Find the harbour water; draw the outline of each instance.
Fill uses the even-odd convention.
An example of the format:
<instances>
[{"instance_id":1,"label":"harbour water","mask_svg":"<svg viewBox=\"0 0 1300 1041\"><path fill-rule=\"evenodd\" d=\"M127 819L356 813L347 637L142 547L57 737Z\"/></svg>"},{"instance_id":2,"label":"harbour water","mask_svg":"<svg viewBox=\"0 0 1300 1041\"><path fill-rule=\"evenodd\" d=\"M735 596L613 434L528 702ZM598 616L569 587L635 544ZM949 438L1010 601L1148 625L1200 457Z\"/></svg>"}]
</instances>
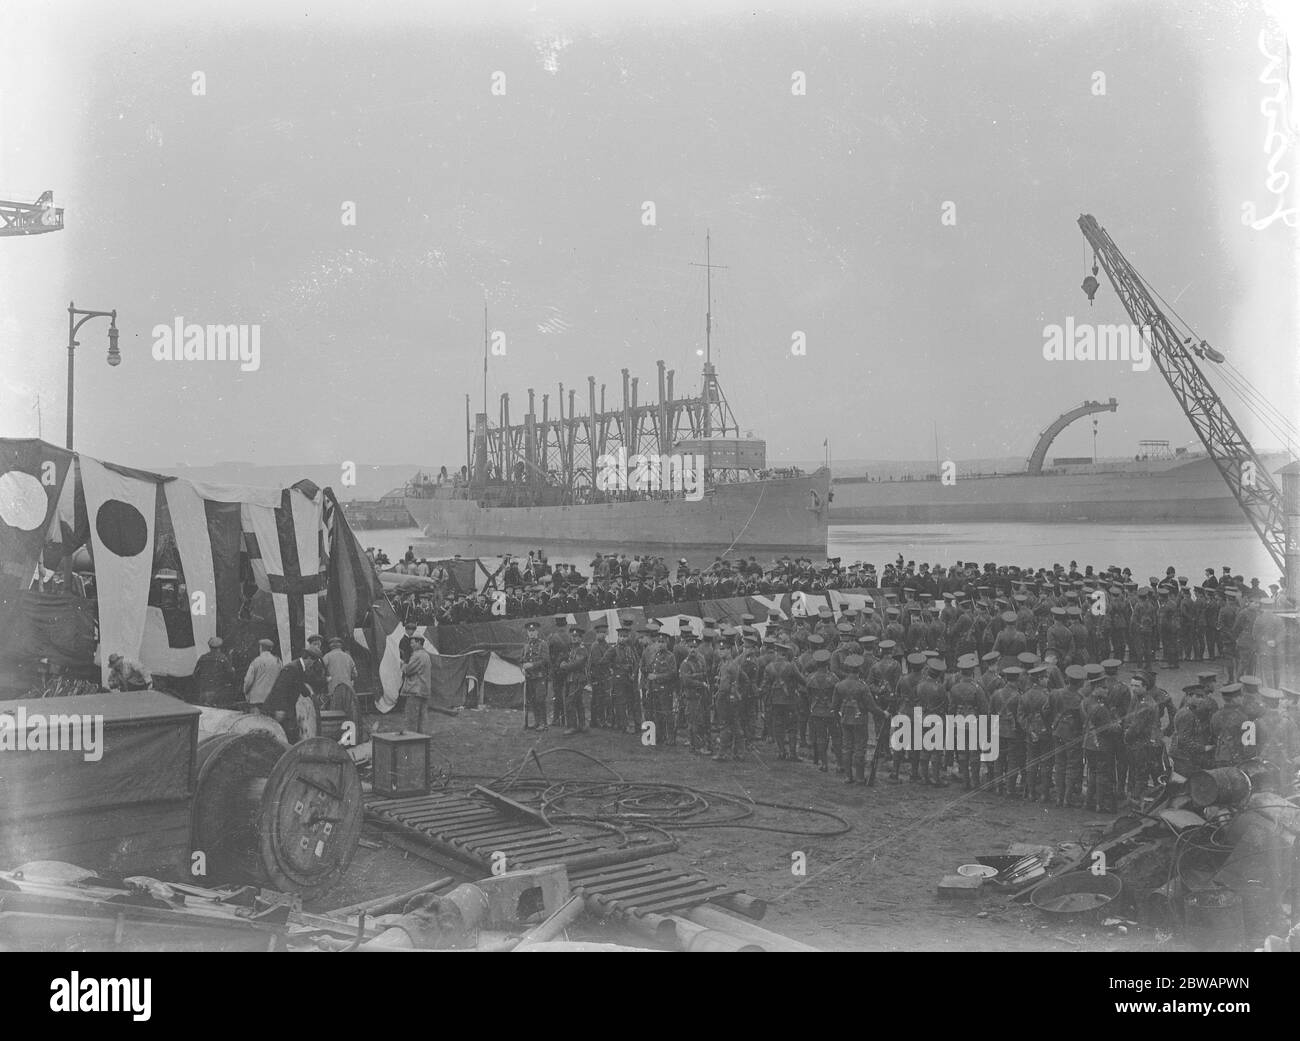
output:
<instances>
[{"instance_id":1,"label":"harbour water","mask_svg":"<svg viewBox=\"0 0 1300 1041\"><path fill-rule=\"evenodd\" d=\"M831 525L827 554L848 564L858 560L875 563L878 568L902 555L907 560L948 566L959 560L1036 567L1077 562L1081 569L1090 563L1101 570L1113 564L1131 569L1136 580L1144 583L1149 576L1163 577L1167 566L1199 583L1207 566L1219 574L1225 564L1248 579L1257 576L1264 587L1277 580L1278 572L1258 537L1244 520L1239 524L1085 524L979 523L911 526ZM361 545L382 548L395 562L411 544L421 556L448 556L464 551L453 543L424 540L419 529L357 531ZM551 563L572 563L586 574L593 553L575 555L571 547L553 552L545 547ZM706 566L712 558L690 559L692 566ZM628 555L640 552L637 546L627 546ZM486 558L483 563L492 571L496 566Z\"/></svg>"}]
</instances>

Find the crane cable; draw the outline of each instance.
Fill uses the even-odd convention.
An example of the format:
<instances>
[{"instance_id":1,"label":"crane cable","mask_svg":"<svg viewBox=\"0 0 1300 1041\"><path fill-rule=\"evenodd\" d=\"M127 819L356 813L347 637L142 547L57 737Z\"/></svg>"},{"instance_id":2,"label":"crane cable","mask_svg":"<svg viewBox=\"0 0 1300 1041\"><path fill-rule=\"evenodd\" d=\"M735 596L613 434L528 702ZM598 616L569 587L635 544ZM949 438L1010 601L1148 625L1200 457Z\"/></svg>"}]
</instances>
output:
<instances>
[{"instance_id":1,"label":"crane cable","mask_svg":"<svg viewBox=\"0 0 1300 1041\"><path fill-rule=\"evenodd\" d=\"M1226 368L1220 367L1224 382L1236 393L1250 413L1277 439L1288 444L1300 436L1300 432L1282 412L1267 399L1261 391L1232 363L1225 361ZM1181 315L1140 272L1130 264L1130 268L1147 291L1160 301L1166 310L1166 317L1175 328L1175 332L1183 332L1196 342L1200 342L1200 338L1193 327Z\"/></svg>"}]
</instances>

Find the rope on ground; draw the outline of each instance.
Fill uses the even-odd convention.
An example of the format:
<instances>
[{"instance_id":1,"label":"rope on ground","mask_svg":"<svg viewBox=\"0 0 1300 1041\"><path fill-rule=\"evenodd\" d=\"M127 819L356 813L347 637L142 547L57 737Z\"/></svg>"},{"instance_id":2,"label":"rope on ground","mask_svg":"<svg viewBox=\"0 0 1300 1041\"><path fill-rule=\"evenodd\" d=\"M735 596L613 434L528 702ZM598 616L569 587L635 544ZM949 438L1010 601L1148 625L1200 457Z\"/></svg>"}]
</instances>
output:
<instances>
[{"instance_id":1,"label":"rope on ground","mask_svg":"<svg viewBox=\"0 0 1300 1041\"><path fill-rule=\"evenodd\" d=\"M490 788L524 798L520 801L535 801L543 818L550 824L571 823L617 831L652 830L671 838L670 829L732 828L817 838L831 838L847 833L853 826L838 814L814 807L745 798L728 793L663 782L629 781L601 759L579 749L559 746L537 752L531 749L516 767L489 781ZM588 760L610 773L617 780L609 782L578 778L523 778L519 776L531 761L541 770L540 757L560 753L572 754ZM758 811L764 809L829 820L826 827L799 827L755 822Z\"/></svg>"}]
</instances>

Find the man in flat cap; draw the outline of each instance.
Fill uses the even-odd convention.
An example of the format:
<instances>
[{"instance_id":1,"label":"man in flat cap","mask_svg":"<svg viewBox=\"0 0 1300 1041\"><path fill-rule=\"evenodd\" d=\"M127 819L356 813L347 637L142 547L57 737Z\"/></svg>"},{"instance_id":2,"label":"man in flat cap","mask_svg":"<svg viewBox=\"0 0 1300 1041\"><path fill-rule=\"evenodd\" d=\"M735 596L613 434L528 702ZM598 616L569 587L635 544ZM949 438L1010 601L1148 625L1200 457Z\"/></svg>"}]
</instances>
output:
<instances>
[{"instance_id":1,"label":"man in flat cap","mask_svg":"<svg viewBox=\"0 0 1300 1041\"><path fill-rule=\"evenodd\" d=\"M194 675L195 687L201 705L224 707L233 703L235 682L234 670L229 658L223 649L222 637L214 636L208 639L208 651L199 657L195 664Z\"/></svg>"},{"instance_id":2,"label":"man in flat cap","mask_svg":"<svg viewBox=\"0 0 1300 1041\"><path fill-rule=\"evenodd\" d=\"M431 655L424 649L424 637L417 633L411 637L410 656L402 668L401 694L405 697L403 729L410 732L424 734L432 733L429 727L428 702L432 692L432 680L433 664Z\"/></svg>"},{"instance_id":3,"label":"man in flat cap","mask_svg":"<svg viewBox=\"0 0 1300 1041\"><path fill-rule=\"evenodd\" d=\"M281 668L281 662L272 652L275 643L267 637L259 639L259 653L249 665L244 677L243 686L244 696L254 712L259 714L271 691Z\"/></svg>"}]
</instances>

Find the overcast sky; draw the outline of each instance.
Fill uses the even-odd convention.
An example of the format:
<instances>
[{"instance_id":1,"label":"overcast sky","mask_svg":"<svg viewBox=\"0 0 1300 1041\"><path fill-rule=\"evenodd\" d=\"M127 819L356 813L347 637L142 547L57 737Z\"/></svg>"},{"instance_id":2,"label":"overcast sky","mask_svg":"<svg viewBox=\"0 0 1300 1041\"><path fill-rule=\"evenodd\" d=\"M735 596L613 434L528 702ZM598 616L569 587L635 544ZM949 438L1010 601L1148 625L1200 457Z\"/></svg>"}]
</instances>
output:
<instances>
[{"instance_id":1,"label":"overcast sky","mask_svg":"<svg viewBox=\"0 0 1300 1041\"><path fill-rule=\"evenodd\" d=\"M64 232L0 240L0 434L34 436L39 393L46 439L63 443L68 304L119 311L123 364L107 367L104 321L86 326L77 358L77 448L144 467L221 461L457 464L463 460L465 394L482 401L483 300L508 352L490 362L491 413L504 390L518 419L529 387L555 395L559 381L585 395L589 373L616 399L623 366L652 388L659 357L675 370L679 394L698 388L704 328L703 236L713 233L715 362L741 425L766 438L776 459L817 459L828 436L836 457L931 458L935 423L944 457L1024 455L1047 422L1085 398L1119 398L1119 413L1101 418L1101 454L1130 454L1141 437L1188 443L1194 434L1155 367L1043 360L1045 323L1128 320L1108 283L1091 309L1078 286L1092 264L1075 219L1093 212L1143 275L1292 418L1297 417L1296 231L1280 220L1258 231L1242 224L1243 203L1263 214L1298 205L1294 181L1280 197L1269 192L1261 30L1275 54L1283 39L1260 6L1225 2L786 4L758 8L729 3L384 5L383 15L329 4L54 4L9 0L0 52L0 198L32 198L48 187L67 214ZM261 366L153 360L153 327L185 322L260 325ZM1053 454L1090 454L1091 425L1084 421L1059 439ZM1227 400L1260 448L1277 444L1232 397ZM791 355L794 332L806 335L807 356ZM355 227L340 220L346 202L356 204ZM956 224L940 222L945 202L955 203Z\"/></svg>"}]
</instances>

